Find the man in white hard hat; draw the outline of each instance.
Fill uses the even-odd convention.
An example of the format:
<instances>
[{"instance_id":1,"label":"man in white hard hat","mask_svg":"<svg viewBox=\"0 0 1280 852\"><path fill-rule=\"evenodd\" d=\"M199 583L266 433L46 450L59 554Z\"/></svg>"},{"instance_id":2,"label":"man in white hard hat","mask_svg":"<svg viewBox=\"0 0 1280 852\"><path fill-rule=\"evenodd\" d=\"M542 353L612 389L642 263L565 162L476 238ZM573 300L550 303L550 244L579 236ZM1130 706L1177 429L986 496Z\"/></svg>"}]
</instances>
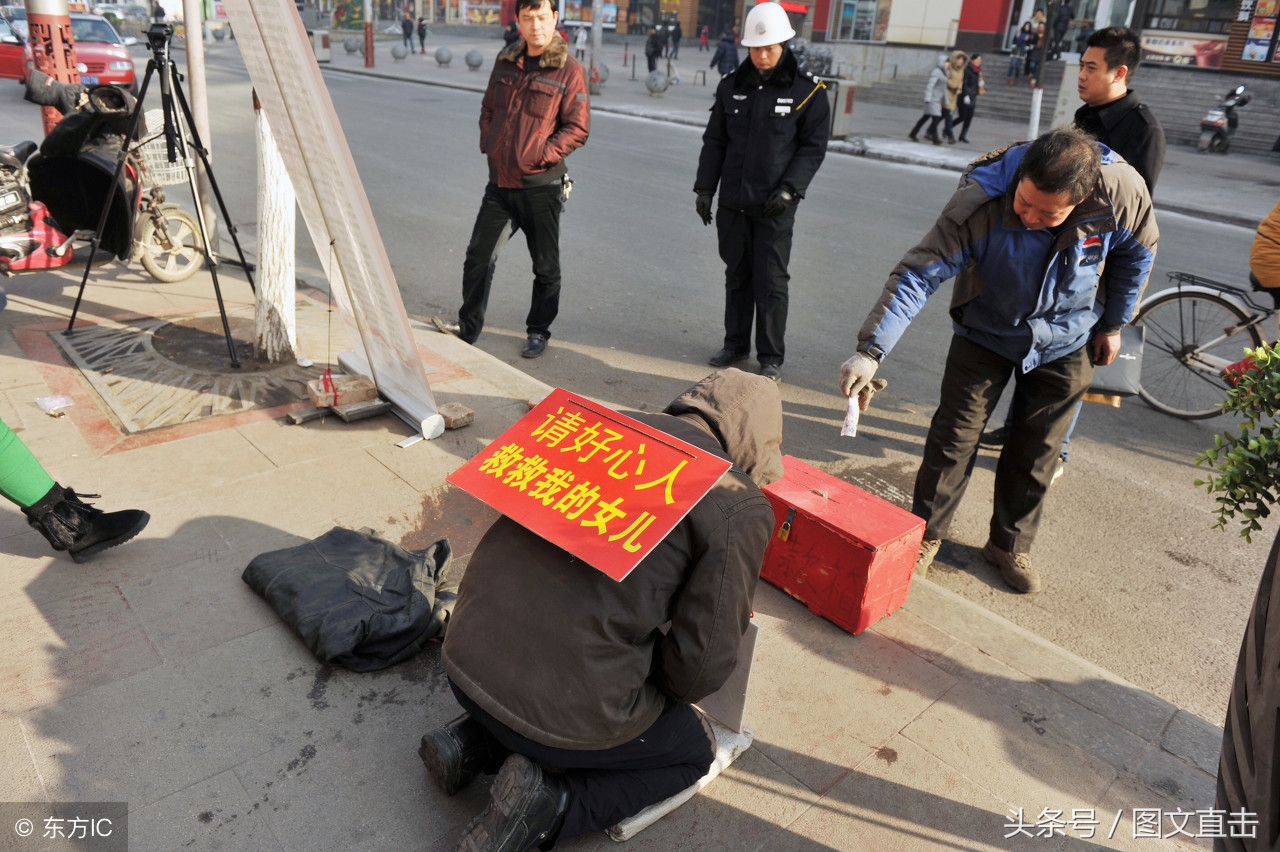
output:
<instances>
[{"instance_id":1,"label":"man in white hard hat","mask_svg":"<svg viewBox=\"0 0 1280 852\"><path fill-rule=\"evenodd\" d=\"M762 375L779 382L785 353L784 340L788 307L789 259L797 206L824 158L830 127L830 109L823 82L801 69L786 43L796 35L782 6L770 0L755 6L746 15L741 43L750 50L748 59L721 80L704 137L695 183L697 212L707 226L712 222L715 191L720 188L718 208L714 208L721 256L727 266L724 346L710 358L709 364L719 369L745 359L751 355L753 319L756 353Z\"/></svg>"}]
</instances>

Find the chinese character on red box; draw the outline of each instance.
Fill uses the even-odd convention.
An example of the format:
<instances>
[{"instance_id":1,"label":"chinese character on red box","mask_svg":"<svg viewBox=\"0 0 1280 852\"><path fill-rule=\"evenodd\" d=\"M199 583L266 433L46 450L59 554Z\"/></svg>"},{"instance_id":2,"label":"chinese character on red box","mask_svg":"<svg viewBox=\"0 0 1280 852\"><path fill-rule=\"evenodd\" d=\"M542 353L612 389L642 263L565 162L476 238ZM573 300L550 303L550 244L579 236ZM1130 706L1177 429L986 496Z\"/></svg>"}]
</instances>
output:
<instances>
[{"instance_id":1,"label":"chinese character on red box","mask_svg":"<svg viewBox=\"0 0 1280 852\"><path fill-rule=\"evenodd\" d=\"M448 481L619 582L672 530L732 465L728 460L562 389L557 389L474 458L450 475Z\"/></svg>"},{"instance_id":2,"label":"chinese character on red box","mask_svg":"<svg viewBox=\"0 0 1280 852\"><path fill-rule=\"evenodd\" d=\"M772 502L775 514L775 528L765 555L761 577L806 604L810 610L856 635L906 602L913 568L924 533L925 521L909 512L789 456L784 456L784 477L762 489Z\"/></svg>"}]
</instances>

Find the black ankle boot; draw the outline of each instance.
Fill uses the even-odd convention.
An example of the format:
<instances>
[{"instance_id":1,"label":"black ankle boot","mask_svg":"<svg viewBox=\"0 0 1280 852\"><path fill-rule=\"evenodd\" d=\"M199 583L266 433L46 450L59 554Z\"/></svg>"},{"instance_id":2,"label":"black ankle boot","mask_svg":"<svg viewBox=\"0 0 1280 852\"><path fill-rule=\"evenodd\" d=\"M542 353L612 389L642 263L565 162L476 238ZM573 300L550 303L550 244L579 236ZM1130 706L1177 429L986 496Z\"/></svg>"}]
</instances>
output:
<instances>
[{"instance_id":1,"label":"black ankle boot","mask_svg":"<svg viewBox=\"0 0 1280 852\"><path fill-rule=\"evenodd\" d=\"M539 766L521 754L512 754L503 764L491 786L489 805L468 826L458 847L459 852L528 852L536 847L544 850L553 848L563 826L570 799L569 787L564 779L553 773L543 772Z\"/></svg>"},{"instance_id":2,"label":"black ankle boot","mask_svg":"<svg viewBox=\"0 0 1280 852\"><path fill-rule=\"evenodd\" d=\"M443 727L423 735L418 753L433 780L447 796L452 796L468 785L480 773L492 774L497 772L508 753L484 726L465 713Z\"/></svg>"},{"instance_id":3,"label":"black ankle boot","mask_svg":"<svg viewBox=\"0 0 1280 852\"><path fill-rule=\"evenodd\" d=\"M71 489L55 484L46 496L35 504L21 510L27 515L30 525L40 531L55 550L69 552L75 562L80 563L101 551L129 541L144 529L150 517L146 511L132 510L106 513L86 503ZM85 495L96 498L100 495Z\"/></svg>"}]
</instances>

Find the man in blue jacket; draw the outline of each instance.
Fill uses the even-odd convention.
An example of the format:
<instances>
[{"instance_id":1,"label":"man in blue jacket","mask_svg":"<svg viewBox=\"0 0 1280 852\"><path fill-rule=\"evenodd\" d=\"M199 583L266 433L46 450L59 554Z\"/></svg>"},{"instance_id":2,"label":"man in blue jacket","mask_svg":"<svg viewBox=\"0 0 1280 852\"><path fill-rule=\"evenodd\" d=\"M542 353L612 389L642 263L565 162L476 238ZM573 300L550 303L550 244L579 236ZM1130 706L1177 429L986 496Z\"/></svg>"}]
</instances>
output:
<instances>
[{"instance_id":1,"label":"man in blue jacket","mask_svg":"<svg viewBox=\"0 0 1280 852\"><path fill-rule=\"evenodd\" d=\"M948 530L972 470L979 436L1010 377L1014 378L1013 425L997 465L993 513L984 554L1008 586L1021 593L1040 591L1041 580L1029 557L1059 448L1075 405L1091 384L1094 364L1110 364L1119 352L1121 327L1130 320L1154 261L1158 232L1148 189L1138 172L1083 131L1064 126L1028 143L990 153L970 167L930 233L896 266L880 298L859 331L857 352L842 366L840 388L847 397L860 392L926 301L947 279L956 276L950 311L955 329L945 367L939 405L930 426L914 490L912 511L928 522L915 573L926 574Z\"/></svg>"}]
</instances>

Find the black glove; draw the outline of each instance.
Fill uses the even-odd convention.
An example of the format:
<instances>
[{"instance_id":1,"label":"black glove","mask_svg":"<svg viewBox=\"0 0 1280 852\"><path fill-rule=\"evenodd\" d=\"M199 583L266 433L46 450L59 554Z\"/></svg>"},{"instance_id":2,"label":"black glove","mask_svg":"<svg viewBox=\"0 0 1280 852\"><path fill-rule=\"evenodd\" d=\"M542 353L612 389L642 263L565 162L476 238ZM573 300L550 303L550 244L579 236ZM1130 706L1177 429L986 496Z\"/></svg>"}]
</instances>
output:
<instances>
[{"instance_id":1,"label":"black glove","mask_svg":"<svg viewBox=\"0 0 1280 852\"><path fill-rule=\"evenodd\" d=\"M712 207L713 195L709 193L698 192L696 200L696 210L705 225L711 225L713 220Z\"/></svg>"},{"instance_id":2,"label":"black glove","mask_svg":"<svg viewBox=\"0 0 1280 852\"><path fill-rule=\"evenodd\" d=\"M795 197L792 193L783 188L779 187L772 194L764 206L764 212L766 216L773 217L778 217L784 214L789 207L794 203Z\"/></svg>"}]
</instances>

